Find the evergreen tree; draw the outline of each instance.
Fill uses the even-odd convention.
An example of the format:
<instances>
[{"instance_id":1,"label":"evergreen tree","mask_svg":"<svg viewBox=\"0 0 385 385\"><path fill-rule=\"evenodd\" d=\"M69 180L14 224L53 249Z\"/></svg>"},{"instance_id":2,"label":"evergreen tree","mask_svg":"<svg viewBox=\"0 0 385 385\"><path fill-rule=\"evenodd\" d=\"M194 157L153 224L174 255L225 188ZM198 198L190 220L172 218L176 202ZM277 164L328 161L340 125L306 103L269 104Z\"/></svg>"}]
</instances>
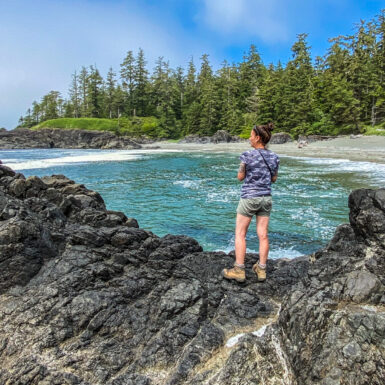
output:
<instances>
[{"instance_id":1,"label":"evergreen tree","mask_svg":"<svg viewBox=\"0 0 385 385\"><path fill-rule=\"evenodd\" d=\"M266 69L262 62L259 54L255 46L256 45L251 45L248 54L243 56L243 60L239 67L239 75L240 79L239 84L239 105L242 110L245 110L247 105L247 98L253 95L258 87L262 84Z\"/></svg>"},{"instance_id":2,"label":"evergreen tree","mask_svg":"<svg viewBox=\"0 0 385 385\"><path fill-rule=\"evenodd\" d=\"M88 104L87 116L94 117L103 117L103 89L102 91L103 80L97 68L91 65L90 70L88 77L87 84L88 85L87 90L87 106Z\"/></svg>"},{"instance_id":3,"label":"evergreen tree","mask_svg":"<svg viewBox=\"0 0 385 385\"><path fill-rule=\"evenodd\" d=\"M292 47L292 57L284 68L281 64L265 67L255 46L251 45L249 51L238 65L225 62L214 75L207 55L203 55L198 76L193 60L189 61L186 74L181 66L173 70L163 58L159 58L151 78L148 73L143 50L139 49L137 57L129 50L120 67L121 85L117 83L115 73L111 67L104 81L95 66L83 67L72 75L67 99L63 99L58 91L53 91L42 97L40 103L34 102L20 121L20 125L30 127L48 119L55 119L59 117L114 117L156 116L160 123L159 135L166 137L175 137L188 134L210 135L219 129L226 129L235 134L252 124L273 121L278 129L295 135L316 133L321 134L332 134L357 132L367 125L385 125L385 9L376 18L368 22L361 21L351 36L339 36L330 40L330 47L324 57L318 57L312 62L306 34L300 34ZM137 134L141 133L142 127L138 124Z\"/></svg>"},{"instance_id":4,"label":"evergreen tree","mask_svg":"<svg viewBox=\"0 0 385 385\"><path fill-rule=\"evenodd\" d=\"M121 86L119 85L118 85L114 93L113 104L112 106L113 110L113 115L117 118L119 119L122 115L124 110L125 100L125 95L123 90Z\"/></svg>"},{"instance_id":5,"label":"evergreen tree","mask_svg":"<svg viewBox=\"0 0 385 385\"><path fill-rule=\"evenodd\" d=\"M324 120L330 120L332 126L340 126L348 124L357 127L360 113L359 104L359 100L355 98L353 85L350 78L350 74L351 58L347 46L341 38L333 40L333 44L325 60L325 67L320 78L318 96L318 103L325 114Z\"/></svg>"},{"instance_id":6,"label":"evergreen tree","mask_svg":"<svg viewBox=\"0 0 385 385\"><path fill-rule=\"evenodd\" d=\"M77 73L76 70L72 76L72 80L71 85L69 91L70 101L72 105L72 114L74 118L78 118L80 115L80 101L79 82Z\"/></svg>"},{"instance_id":7,"label":"evergreen tree","mask_svg":"<svg viewBox=\"0 0 385 385\"><path fill-rule=\"evenodd\" d=\"M146 68L147 63L145 59L144 52L140 47L138 53L135 63L135 111L136 115L141 116L146 116L149 100L149 91L148 93L149 86L148 75L149 77L148 71Z\"/></svg>"},{"instance_id":8,"label":"evergreen tree","mask_svg":"<svg viewBox=\"0 0 385 385\"><path fill-rule=\"evenodd\" d=\"M159 57L156 62L156 65L152 79L152 104L156 107L155 114L159 119L162 130L161 136L170 137L174 135L176 124L175 113L173 109L173 86L171 76L171 71L168 63L163 61L163 57Z\"/></svg>"},{"instance_id":9,"label":"evergreen tree","mask_svg":"<svg viewBox=\"0 0 385 385\"><path fill-rule=\"evenodd\" d=\"M171 80L172 94L171 98L172 98L171 104L175 114L176 121L181 121L182 119L185 100L185 90L184 73L183 68L179 66L176 71L172 71Z\"/></svg>"},{"instance_id":10,"label":"evergreen tree","mask_svg":"<svg viewBox=\"0 0 385 385\"><path fill-rule=\"evenodd\" d=\"M208 54L204 54L201 58L202 63L198 77L198 96L199 104L201 109L200 114L199 134L208 135L212 135L217 130L218 120L217 102L215 86L213 74L208 58Z\"/></svg>"},{"instance_id":11,"label":"evergreen tree","mask_svg":"<svg viewBox=\"0 0 385 385\"><path fill-rule=\"evenodd\" d=\"M80 99L81 107L80 105L81 116L83 117L87 117L89 116L88 111L89 111L88 100L88 92L89 86L88 84L89 76L87 68L83 66L80 71L78 80L79 82Z\"/></svg>"},{"instance_id":12,"label":"evergreen tree","mask_svg":"<svg viewBox=\"0 0 385 385\"><path fill-rule=\"evenodd\" d=\"M116 88L116 78L115 80L116 75L111 66L108 72L106 79L105 100L105 106L107 115L110 119L114 117L115 92Z\"/></svg>"},{"instance_id":13,"label":"evergreen tree","mask_svg":"<svg viewBox=\"0 0 385 385\"><path fill-rule=\"evenodd\" d=\"M185 135L198 132L200 123L199 119L200 115L200 107L197 101L198 92L196 74L196 68L193 61L193 58L191 58L188 64L188 69L185 81L185 102L183 107L182 116L182 133Z\"/></svg>"},{"instance_id":14,"label":"evergreen tree","mask_svg":"<svg viewBox=\"0 0 385 385\"><path fill-rule=\"evenodd\" d=\"M41 109L39 103L38 104L35 100L32 104L32 115L33 125L37 125L41 120Z\"/></svg>"},{"instance_id":15,"label":"evergreen tree","mask_svg":"<svg viewBox=\"0 0 385 385\"><path fill-rule=\"evenodd\" d=\"M385 9L383 9L374 22L376 35L377 39L377 43L375 52L373 56L374 66L376 75L376 79L374 87L374 97L372 101L371 112L371 124L374 125L381 121L385 121Z\"/></svg>"},{"instance_id":16,"label":"evergreen tree","mask_svg":"<svg viewBox=\"0 0 385 385\"><path fill-rule=\"evenodd\" d=\"M310 48L306 42L307 34L299 34L297 40L292 47L293 57L288 63L283 75L284 86L283 91L282 109L286 118L282 123L285 130L296 135L302 134L306 134L313 122L312 116L313 100L313 71L310 54Z\"/></svg>"},{"instance_id":17,"label":"evergreen tree","mask_svg":"<svg viewBox=\"0 0 385 385\"><path fill-rule=\"evenodd\" d=\"M126 101L127 99L126 111L129 116L135 116L135 109L134 94L136 70L135 67L135 59L132 51L128 51L126 56L123 62L120 66L121 66L120 75L121 75L123 90L127 93Z\"/></svg>"},{"instance_id":18,"label":"evergreen tree","mask_svg":"<svg viewBox=\"0 0 385 385\"><path fill-rule=\"evenodd\" d=\"M237 98L239 86L238 73L236 66L231 66L225 61L222 66L222 67L218 72L216 92L218 101L219 115L220 116L218 128L230 131L233 134L241 133L242 115L237 103L238 102Z\"/></svg>"}]
</instances>

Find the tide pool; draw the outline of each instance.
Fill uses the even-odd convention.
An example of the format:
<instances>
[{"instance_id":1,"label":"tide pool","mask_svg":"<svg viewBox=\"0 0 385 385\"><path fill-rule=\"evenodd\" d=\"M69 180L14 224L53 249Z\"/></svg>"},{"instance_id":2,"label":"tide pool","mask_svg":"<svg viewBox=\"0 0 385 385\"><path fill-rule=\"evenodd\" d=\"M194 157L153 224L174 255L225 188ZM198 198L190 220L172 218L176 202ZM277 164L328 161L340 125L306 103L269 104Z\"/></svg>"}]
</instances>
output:
<instances>
[{"instance_id":1,"label":"tide pool","mask_svg":"<svg viewBox=\"0 0 385 385\"><path fill-rule=\"evenodd\" d=\"M170 233L188 235L197 239L206 251L221 250L228 252L234 248L235 211L238 203L241 184L237 181L236 176L239 163L238 154L228 153L189 152L161 150L35 150L5 150L0 152L0 159L7 165L27 176L39 175L63 174L90 189L98 191L102 195L108 209L122 211L129 217L137 218L140 226L160 236ZM273 210L270 222L270 258L284 257L288 258L311 253L326 245L339 224L348 222L347 196L355 188L377 188L385 185L385 165L373 163L333 159L288 157L281 156L281 164L277 183L273 187ZM258 241L255 231L255 218L248 233L248 251L258 251Z\"/></svg>"}]
</instances>

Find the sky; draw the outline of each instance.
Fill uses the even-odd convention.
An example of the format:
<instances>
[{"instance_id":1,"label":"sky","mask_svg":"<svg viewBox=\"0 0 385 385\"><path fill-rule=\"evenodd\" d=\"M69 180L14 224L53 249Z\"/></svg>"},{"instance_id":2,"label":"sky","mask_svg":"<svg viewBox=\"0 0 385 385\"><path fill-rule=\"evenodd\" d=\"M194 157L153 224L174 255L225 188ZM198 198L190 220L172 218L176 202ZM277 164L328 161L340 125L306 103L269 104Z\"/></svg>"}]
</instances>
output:
<instances>
[{"instance_id":1,"label":"sky","mask_svg":"<svg viewBox=\"0 0 385 385\"><path fill-rule=\"evenodd\" d=\"M153 69L155 60L160 56L169 61L172 68L179 66L185 68L192 57L199 68L201 55L206 53L215 70L224 59L230 62L239 62L252 43L256 46L265 64L289 61L291 56L290 49L299 33L308 33L308 41L313 57L324 55L329 47L328 38L354 33L354 25L362 19L367 20L374 18L385 6L385 0L69 0L0 0L0 127L12 129L34 100L39 101L43 95L52 90L60 91L66 97L72 74L83 66L95 65L104 77L111 66L117 73L128 50L132 50L136 54L140 46L144 51L149 70Z\"/></svg>"}]
</instances>

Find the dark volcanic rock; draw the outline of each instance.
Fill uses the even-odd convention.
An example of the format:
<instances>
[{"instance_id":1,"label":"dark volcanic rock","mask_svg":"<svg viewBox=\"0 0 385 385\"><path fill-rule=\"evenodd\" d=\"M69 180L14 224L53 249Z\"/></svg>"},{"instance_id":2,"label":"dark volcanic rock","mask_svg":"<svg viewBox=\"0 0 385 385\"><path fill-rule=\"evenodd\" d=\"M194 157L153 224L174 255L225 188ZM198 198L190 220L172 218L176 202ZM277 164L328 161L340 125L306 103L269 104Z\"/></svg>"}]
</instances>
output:
<instances>
[{"instance_id":1,"label":"dark volcanic rock","mask_svg":"<svg viewBox=\"0 0 385 385\"><path fill-rule=\"evenodd\" d=\"M277 134L273 134L269 143L272 144L282 144L293 141L290 135L286 133L275 133Z\"/></svg>"},{"instance_id":2,"label":"dark volcanic rock","mask_svg":"<svg viewBox=\"0 0 385 385\"><path fill-rule=\"evenodd\" d=\"M141 148L140 144L133 140L123 136L118 136L111 132L105 132L86 130L43 129L38 130L19 129L10 131L0 131L0 149L46 148L75 148L80 149L84 148L101 149L126 149Z\"/></svg>"},{"instance_id":3,"label":"dark volcanic rock","mask_svg":"<svg viewBox=\"0 0 385 385\"><path fill-rule=\"evenodd\" d=\"M385 377L385 299L384 190L357 190L350 195L351 224L340 225L328 246L308 257L268 261L268 281L259 284L250 269L258 255L247 255L247 282L241 285L223 280L220 271L233 262L233 257L221 252L204 253L196 241L190 237L168 235L161 238L138 227L137 222L121 213L107 210L100 195L60 175L26 178L4 166L0 168L0 384L155 385L162 384L382 384Z\"/></svg>"}]
</instances>

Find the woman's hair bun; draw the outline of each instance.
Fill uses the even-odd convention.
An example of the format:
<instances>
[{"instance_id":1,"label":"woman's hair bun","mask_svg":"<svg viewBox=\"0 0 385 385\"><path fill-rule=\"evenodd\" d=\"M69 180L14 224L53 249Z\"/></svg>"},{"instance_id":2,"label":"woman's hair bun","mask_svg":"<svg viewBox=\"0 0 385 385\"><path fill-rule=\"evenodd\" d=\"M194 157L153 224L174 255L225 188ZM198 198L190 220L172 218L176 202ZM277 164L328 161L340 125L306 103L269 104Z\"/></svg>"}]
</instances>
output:
<instances>
[{"instance_id":1,"label":"woman's hair bun","mask_svg":"<svg viewBox=\"0 0 385 385\"><path fill-rule=\"evenodd\" d=\"M274 124L271 122L270 122L265 125L267 126L265 126L267 130L272 131L274 128Z\"/></svg>"}]
</instances>

